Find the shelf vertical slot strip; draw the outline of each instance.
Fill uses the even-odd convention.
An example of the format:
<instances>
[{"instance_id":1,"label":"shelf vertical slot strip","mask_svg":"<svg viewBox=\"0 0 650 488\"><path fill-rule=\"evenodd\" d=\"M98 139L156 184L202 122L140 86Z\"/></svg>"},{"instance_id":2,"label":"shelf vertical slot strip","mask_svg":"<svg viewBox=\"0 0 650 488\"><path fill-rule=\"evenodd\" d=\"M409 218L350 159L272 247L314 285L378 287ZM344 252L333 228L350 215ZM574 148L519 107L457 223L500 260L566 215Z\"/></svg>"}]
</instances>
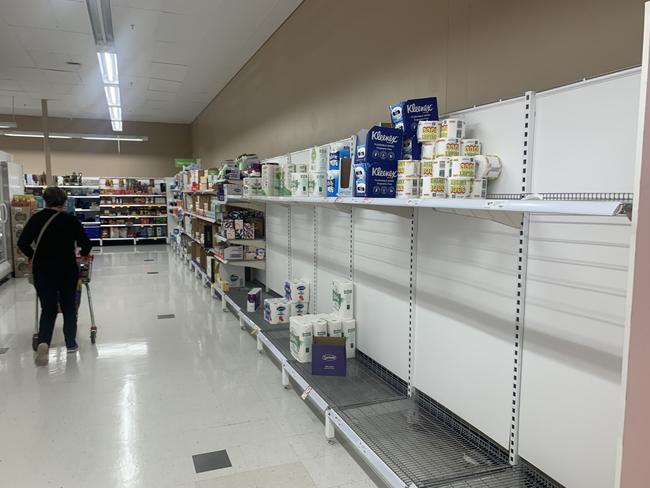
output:
<instances>
[{"instance_id":1,"label":"shelf vertical slot strip","mask_svg":"<svg viewBox=\"0 0 650 488\"><path fill-rule=\"evenodd\" d=\"M417 262L417 239L416 235L418 227L418 222L419 210L414 208L411 213L410 232L410 245L409 298L408 337L408 375L407 379L408 397L412 396L413 386L415 382L415 372L414 368L415 364L415 329L416 319L415 321L416 306L415 302L416 292Z\"/></svg>"},{"instance_id":2,"label":"shelf vertical slot strip","mask_svg":"<svg viewBox=\"0 0 650 488\"><path fill-rule=\"evenodd\" d=\"M524 212L519 232L519 240L517 269L514 335L514 342L511 411L511 422L508 443L510 465L517 465L519 461L518 454L520 411L522 358L524 335L525 309L530 216L529 212ZM535 92L529 91L525 95L522 159L522 194L530 193L531 185L534 124L535 112Z\"/></svg>"}]
</instances>

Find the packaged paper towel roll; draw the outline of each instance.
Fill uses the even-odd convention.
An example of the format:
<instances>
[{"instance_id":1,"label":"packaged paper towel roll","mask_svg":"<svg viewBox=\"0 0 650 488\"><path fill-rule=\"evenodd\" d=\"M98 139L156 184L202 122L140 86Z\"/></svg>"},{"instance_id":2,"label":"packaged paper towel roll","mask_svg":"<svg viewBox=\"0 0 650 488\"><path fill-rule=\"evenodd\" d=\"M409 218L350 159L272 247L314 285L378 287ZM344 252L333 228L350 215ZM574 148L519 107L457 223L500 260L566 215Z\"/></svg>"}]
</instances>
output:
<instances>
[{"instance_id":1,"label":"packaged paper towel roll","mask_svg":"<svg viewBox=\"0 0 650 488\"><path fill-rule=\"evenodd\" d=\"M325 172L320 172L316 173L310 172L308 175L308 188L309 196L316 197L323 197L327 196L327 176Z\"/></svg>"},{"instance_id":2,"label":"packaged paper towel roll","mask_svg":"<svg viewBox=\"0 0 650 488\"><path fill-rule=\"evenodd\" d=\"M328 321L322 318L318 318L312 321L313 337L327 337L328 333Z\"/></svg>"},{"instance_id":3,"label":"packaged paper towel roll","mask_svg":"<svg viewBox=\"0 0 650 488\"><path fill-rule=\"evenodd\" d=\"M398 176L396 186L396 194L397 198L419 198L419 178L415 176L407 177L402 176Z\"/></svg>"},{"instance_id":4,"label":"packaged paper towel roll","mask_svg":"<svg viewBox=\"0 0 650 488\"><path fill-rule=\"evenodd\" d=\"M343 319L341 322L341 326L343 335L346 339L346 357L351 358L355 357L356 349L356 321L353 319Z\"/></svg>"},{"instance_id":5,"label":"packaged paper towel roll","mask_svg":"<svg viewBox=\"0 0 650 488\"><path fill-rule=\"evenodd\" d=\"M421 194L421 198L447 198L447 178L443 177L422 177Z\"/></svg>"},{"instance_id":6,"label":"packaged paper towel roll","mask_svg":"<svg viewBox=\"0 0 650 488\"><path fill-rule=\"evenodd\" d=\"M494 180L500 176L502 169L502 164L500 158L494 155L481 155L473 157L476 163L477 161L478 167L476 176L479 178L485 178L489 180Z\"/></svg>"},{"instance_id":7,"label":"packaged paper towel roll","mask_svg":"<svg viewBox=\"0 0 650 488\"><path fill-rule=\"evenodd\" d=\"M467 157L462 156L458 157L451 157L451 164L450 177L462 177L475 178L476 174L477 164L472 157Z\"/></svg>"},{"instance_id":8,"label":"packaged paper towel roll","mask_svg":"<svg viewBox=\"0 0 650 488\"><path fill-rule=\"evenodd\" d=\"M487 178L475 178L472 183L472 192L471 197L474 198L485 199L487 195Z\"/></svg>"},{"instance_id":9,"label":"packaged paper towel roll","mask_svg":"<svg viewBox=\"0 0 650 488\"><path fill-rule=\"evenodd\" d=\"M457 119L446 119L440 122L439 131L439 138L450 138L461 139L465 137L465 124L463 120Z\"/></svg>"},{"instance_id":10,"label":"packaged paper towel roll","mask_svg":"<svg viewBox=\"0 0 650 488\"><path fill-rule=\"evenodd\" d=\"M277 182L279 179L278 175L279 167L277 163L268 162L262 165L261 179L262 189L263 193L268 196L275 196L277 188Z\"/></svg>"},{"instance_id":11,"label":"packaged paper towel roll","mask_svg":"<svg viewBox=\"0 0 650 488\"><path fill-rule=\"evenodd\" d=\"M353 283L348 280L333 280L332 287L333 311L341 318L354 318L353 301Z\"/></svg>"},{"instance_id":12,"label":"packaged paper towel roll","mask_svg":"<svg viewBox=\"0 0 650 488\"><path fill-rule=\"evenodd\" d=\"M287 196L291 195L291 175L296 172L296 164L289 162L285 162L280 165L281 177L281 189L280 194L283 196Z\"/></svg>"},{"instance_id":13,"label":"packaged paper towel roll","mask_svg":"<svg viewBox=\"0 0 650 488\"><path fill-rule=\"evenodd\" d=\"M333 337L343 337L342 328L342 322L340 318L335 314L331 314L326 317L327 323L328 336Z\"/></svg>"},{"instance_id":14,"label":"packaged paper towel roll","mask_svg":"<svg viewBox=\"0 0 650 488\"><path fill-rule=\"evenodd\" d=\"M309 302L290 302L290 317L297 316L303 316L308 314L309 308Z\"/></svg>"},{"instance_id":15,"label":"packaged paper towel roll","mask_svg":"<svg viewBox=\"0 0 650 488\"><path fill-rule=\"evenodd\" d=\"M472 193L472 188L473 178L463 177L452 177L448 179L448 198L469 198Z\"/></svg>"},{"instance_id":16,"label":"packaged paper towel roll","mask_svg":"<svg viewBox=\"0 0 650 488\"><path fill-rule=\"evenodd\" d=\"M408 177L414 177L419 176L419 160L399 160L397 167L397 174L399 178L399 176Z\"/></svg>"},{"instance_id":17,"label":"packaged paper towel roll","mask_svg":"<svg viewBox=\"0 0 650 488\"><path fill-rule=\"evenodd\" d=\"M436 146L434 142L423 142L421 145L421 160L431 160L435 158L436 152Z\"/></svg>"},{"instance_id":18,"label":"packaged paper towel roll","mask_svg":"<svg viewBox=\"0 0 650 488\"><path fill-rule=\"evenodd\" d=\"M302 316L290 317L290 350L292 355L298 362L305 363L311 362L311 355L313 339L312 324Z\"/></svg>"},{"instance_id":19,"label":"packaged paper towel roll","mask_svg":"<svg viewBox=\"0 0 650 488\"><path fill-rule=\"evenodd\" d=\"M293 172L300 173L308 173L309 169L309 165L305 163L295 163L295 171Z\"/></svg>"},{"instance_id":20,"label":"packaged paper towel roll","mask_svg":"<svg viewBox=\"0 0 650 488\"><path fill-rule=\"evenodd\" d=\"M441 157L452 157L460 155L460 140L455 138L447 138L443 139L437 139L435 146L435 150L436 156Z\"/></svg>"},{"instance_id":21,"label":"packaged paper towel roll","mask_svg":"<svg viewBox=\"0 0 650 488\"><path fill-rule=\"evenodd\" d=\"M263 193L262 188L262 177L247 177L243 179L243 196L248 197L261 195Z\"/></svg>"},{"instance_id":22,"label":"packaged paper towel roll","mask_svg":"<svg viewBox=\"0 0 650 488\"><path fill-rule=\"evenodd\" d=\"M451 158L447 157L439 157L434 160L432 168L432 177L446 178L451 176Z\"/></svg>"},{"instance_id":23,"label":"packaged paper towel roll","mask_svg":"<svg viewBox=\"0 0 650 488\"><path fill-rule=\"evenodd\" d=\"M419 121L417 129L417 138L419 142L433 142L440 137L439 134L439 121Z\"/></svg>"},{"instance_id":24,"label":"packaged paper towel roll","mask_svg":"<svg viewBox=\"0 0 650 488\"><path fill-rule=\"evenodd\" d=\"M308 169L309 172L319 173L322 172L324 173L328 171L329 161L329 146L319 146L312 148L309 166Z\"/></svg>"},{"instance_id":25,"label":"packaged paper towel roll","mask_svg":"<svg viewBox=\"0 0 650 488\"><path fill-rule=\"evenodd\" d=\"M479 139L462 139L461 144L461 156L473 156L480 155L482 151L482 145Z\"/></svg>"},{"instance_id":26,"label":"packaged paper towel roll","mask_svg":"<svg viewBox=\"0 0 650 488\"><path fill-rule=\"evenodd\" d=\"M432 176L433 174L433 167L434 161L432 160L422 160L420 163L420 171L422 176Z\"/></svg>"},{"instance_id":27,"label":"packaged paper towel roll","mask_svg":"<svg viewBox=\"0 0 650 488\"><path fill-rule=\"evenodd\" d=\"M304 173L296 173L291 174L291 192L292 196L308 196L308 174L303 172Z\"/></svg>"}]
</instances>

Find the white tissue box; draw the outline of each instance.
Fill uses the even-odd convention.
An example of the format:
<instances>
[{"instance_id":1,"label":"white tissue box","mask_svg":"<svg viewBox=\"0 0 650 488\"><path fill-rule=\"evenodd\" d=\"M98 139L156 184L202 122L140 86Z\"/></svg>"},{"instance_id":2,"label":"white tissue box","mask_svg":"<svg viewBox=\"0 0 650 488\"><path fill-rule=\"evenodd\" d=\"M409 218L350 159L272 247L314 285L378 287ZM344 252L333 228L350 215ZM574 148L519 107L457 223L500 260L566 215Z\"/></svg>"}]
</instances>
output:
<instances>
[{"instance_id":1,"label":"white tissue box","mask_svg":"<svg viewBox=\"0 0 650 488\"><path fill-rule=\"evenodd\" d=\"M353 283L348 280L334 280L332 283L332 294L333 310L342 319L350 319L354 318L353 301Z\"/></svg>"}]
</instances>

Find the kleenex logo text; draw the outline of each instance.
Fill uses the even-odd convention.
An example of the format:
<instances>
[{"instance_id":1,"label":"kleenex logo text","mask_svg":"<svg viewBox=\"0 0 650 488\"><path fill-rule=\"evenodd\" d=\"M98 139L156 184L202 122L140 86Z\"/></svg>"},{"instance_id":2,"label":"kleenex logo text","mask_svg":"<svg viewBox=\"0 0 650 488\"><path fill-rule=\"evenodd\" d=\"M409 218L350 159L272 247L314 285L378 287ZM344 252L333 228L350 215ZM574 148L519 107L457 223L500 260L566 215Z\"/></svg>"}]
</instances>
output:
<instances>
[{"instance_id":1,"label":"kleenex logo text","mask_svg":"<svg viewBox=\"0 0 650 488\"><path fill-rule=\"evenodd\" d=\"M373 141L379 141L386 142L391 144L395 144L398 140L398 136L382 134L381 132L377 131L372 131L371 137Z\"/></svg>"},{"instance_id":2,"label":"kleenex logo text","mask_svg":"<svg viewBox=\"0 0 650 488\"><path fill-rule=\"evenodd\" d=\"M372 176L374 177L395 178L397 175L397 171L387 170L383 169L379 167L373 167L372 170Z\"/></svg>"},{"instance_id":3,"label":"kleenex logo text","mask_svg":"<svg viewBox=\"0 0 650 488\"><path fill-rule=\"evenodd\" d=\"M414 103L407 105L407 113L427 113L432 111L432 109L433 105L431 104L422 105L418 105Z\"/></svg>"}]
</instances>

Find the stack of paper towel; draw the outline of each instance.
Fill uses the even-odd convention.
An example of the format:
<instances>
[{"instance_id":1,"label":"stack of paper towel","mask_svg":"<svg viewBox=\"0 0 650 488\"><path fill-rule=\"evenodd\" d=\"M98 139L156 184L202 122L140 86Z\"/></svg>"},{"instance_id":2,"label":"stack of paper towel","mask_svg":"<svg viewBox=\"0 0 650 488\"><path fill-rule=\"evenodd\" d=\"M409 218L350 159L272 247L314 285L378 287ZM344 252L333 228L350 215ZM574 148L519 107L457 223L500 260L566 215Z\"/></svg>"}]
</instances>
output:
<instances>
[{"instance_id":1,"label":"stack of paper towel","mask_svg":"<svg viewBox=\"0 0 650 488\"><path fill-rule=\"evenodd\" d=\"M329 314L318 314L299 316L292 316L290 319L290 347L292 355L297 361L305 363L311 361L311 347L314 337L346 337L346 354L347 358L354 358L356 350L356 323L354 319L342 319L335 313Z\"/></svg>"}]
</instances>

